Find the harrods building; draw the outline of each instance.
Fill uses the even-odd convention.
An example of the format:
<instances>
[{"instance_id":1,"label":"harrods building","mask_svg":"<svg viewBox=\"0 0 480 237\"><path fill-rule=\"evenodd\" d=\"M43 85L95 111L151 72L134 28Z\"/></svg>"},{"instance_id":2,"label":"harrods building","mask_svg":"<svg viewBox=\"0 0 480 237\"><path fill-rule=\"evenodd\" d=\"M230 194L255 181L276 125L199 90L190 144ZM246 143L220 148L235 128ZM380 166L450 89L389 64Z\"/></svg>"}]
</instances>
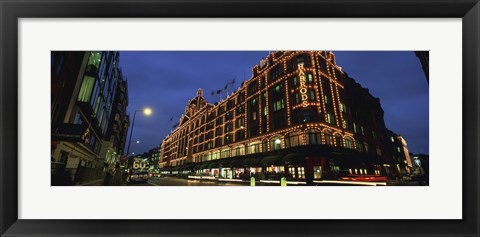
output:
<instances>
[{"instance_id":1,"label":"harrods building","mask_svg":"<svg viewBox=\"0 0 480 237\"><path fill-rule=\"evenodd\" d=\"M386 129L379 99L374 97L364 88L347 75L336 63L334 53L325 51L277 51L270 54L252 69L252 77L242 83L240 87L225 99L215 104L208 103L203 96L203 89L198 89L196 97L189 100L177 128L162 141L162 158L159 165L164 171L179 173L193 173L229 178L236 178L245 173L284 174L291 179L306 180L314 180L337 175L343 172L349 174L389 175L393 160L387 141Z\"/></svg>"}]
</instances>

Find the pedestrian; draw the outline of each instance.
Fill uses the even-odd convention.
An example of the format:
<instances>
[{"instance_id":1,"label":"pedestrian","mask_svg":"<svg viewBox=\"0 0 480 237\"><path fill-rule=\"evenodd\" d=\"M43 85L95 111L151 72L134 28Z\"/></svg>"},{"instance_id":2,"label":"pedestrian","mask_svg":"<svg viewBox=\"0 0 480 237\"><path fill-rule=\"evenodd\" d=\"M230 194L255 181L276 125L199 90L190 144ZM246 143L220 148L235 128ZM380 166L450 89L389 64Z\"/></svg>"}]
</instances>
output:
<instances>
[{"instance_id":1,"label":"pedestrian","mask_svg":"<svg viewBox=\"0 0 480 237\"><path fill-rule=\"evenodd\" d=\"M116 173L112 170L114 169L109 169L109 170L106 174L104 180L104 186L110 186L114 185L114 173Z\"/></svg>"}]
</instances>

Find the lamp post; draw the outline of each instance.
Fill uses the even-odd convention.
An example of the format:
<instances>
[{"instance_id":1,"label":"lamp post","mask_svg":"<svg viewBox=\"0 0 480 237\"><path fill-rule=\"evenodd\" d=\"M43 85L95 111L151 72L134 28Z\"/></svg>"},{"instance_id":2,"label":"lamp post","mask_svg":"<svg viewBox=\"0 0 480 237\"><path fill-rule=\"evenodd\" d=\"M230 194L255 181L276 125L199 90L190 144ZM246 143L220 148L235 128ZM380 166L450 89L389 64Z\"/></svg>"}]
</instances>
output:
<instances>
[{"instance_id":1,"label":"lamp post","mask_svg":"<svg viewBox=\"0 0 480 237\"><path fill-rule=\"evenodd\" d=\"M152 110L149 108L145 108L141 110L135 110L132 122L132 124L129 139L127 151L127 158L130 154L130 149L131 141L134 125L136 115L137 111L143 111L144 115L146 116L150 116L152 114Z\"/></svg>"}]
</instances>

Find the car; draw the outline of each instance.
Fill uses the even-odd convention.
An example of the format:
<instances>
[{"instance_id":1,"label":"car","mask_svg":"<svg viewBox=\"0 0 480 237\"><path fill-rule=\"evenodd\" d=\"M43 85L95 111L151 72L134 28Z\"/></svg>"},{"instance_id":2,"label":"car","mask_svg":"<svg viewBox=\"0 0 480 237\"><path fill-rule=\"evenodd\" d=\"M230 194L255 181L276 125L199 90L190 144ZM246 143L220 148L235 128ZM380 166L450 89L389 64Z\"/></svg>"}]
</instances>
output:
<instances>
[{"instance_id":1,"label":"car","mask_svg":"<svg viewBox=\"0 0 480 237\"><path fill-rule=\"evenodd\" d=\"M130 175L127 178L127 182L131 183L132 182L147 182L150 176L149 175L148 171L132 171Z\"/></svg>"}]
</instances>

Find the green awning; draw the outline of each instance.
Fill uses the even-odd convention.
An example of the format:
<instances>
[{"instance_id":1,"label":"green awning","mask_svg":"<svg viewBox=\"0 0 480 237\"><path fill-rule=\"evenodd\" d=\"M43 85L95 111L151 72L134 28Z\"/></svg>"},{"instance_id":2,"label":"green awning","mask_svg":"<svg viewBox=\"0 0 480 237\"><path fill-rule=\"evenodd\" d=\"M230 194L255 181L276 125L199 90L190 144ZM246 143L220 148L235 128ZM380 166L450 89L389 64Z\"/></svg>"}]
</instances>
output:
<instances>
[{"instance_id":1,"label":"green awning","mask_svg":"<svg viewBox=\"0 0 480 237\"><path fill-rule=\"evenodd\" d=\"M230 167L229 165L230 163L229 159L223 159L218 162L218 166L223 168Z\"/></svg>"},{"instance_id":2,"label":"green awning","mask_svg":"<svg viewBox=\"0 0 480 237\"><path fill-rule=\"evenodd\" d=\"M213 162L209 164L208 167L209 169L214 168L218 168L219 166L218 162Z\"/></svg>"},{"instance_id":3,"label":"green awning","mask_svg":"<svg viewBox=\"0 0 480 237\"><path fill-rule=\"evenodd\" d=\"M283 157L283 161L285 165L305 165L305 156L301 154L297 153L289 153Z\"/></svg>"},{"instance_id":4,"label":"green awning","mask_svg":"<svg viewBox=\"0 0 480 237\"><path fill-rule=\"evenodd\" d=\"M234 160L230 161L228 166L231 167L240 168L244 167L243 164L243 160L242 160L236 159L238 160Z\"/></svg>"},{"instance_id":5,"label":"green awning","mask_svg":"<svg viewBox=\"0 0 480 237\"><path fill-rule=\"evenodd\" d=\"M261 165L260 160L258 159L251 158L249 159L245 159L243 162L244 166L249 167L260 167Z\"/></svg>"},{"instance_id":6,"label":"green awning","mask_svg":"<svg viewBox=\"0 0 480 237\"><path fill-rule=\"evenodd\" d=\"M266 166L277 165L281 165L282 161L282 157L277 155L278 156L273 155L275 156L267 156L263 158L262 157L261 164Z\"/></svg>"}]
</instances>

